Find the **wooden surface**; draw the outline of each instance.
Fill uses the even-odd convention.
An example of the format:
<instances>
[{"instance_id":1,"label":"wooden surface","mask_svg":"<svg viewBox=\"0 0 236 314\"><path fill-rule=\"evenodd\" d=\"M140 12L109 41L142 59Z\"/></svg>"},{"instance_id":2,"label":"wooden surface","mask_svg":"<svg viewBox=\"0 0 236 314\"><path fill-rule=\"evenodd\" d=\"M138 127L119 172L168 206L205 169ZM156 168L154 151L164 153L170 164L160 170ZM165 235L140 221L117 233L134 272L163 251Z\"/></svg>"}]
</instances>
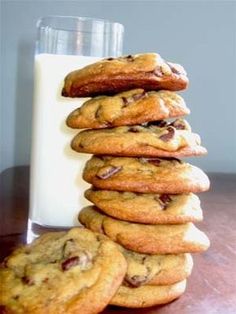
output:
<instances>
[{"instance_id":1,"label":"wooden surface","mask_svg":"<svg viewBox=\"0 0 236 314\"><path fill-rule=\"evenodd\" d=\"M211 241L211 247L206 253L194 255L194 267L193 272L188 282L187 290L181 298L167 305L145 309L138 309L134 310L115 307L108 307L102 314L123 314L127 313L134 314L201 314L211 314L215 313L224 314L231 314L236 313L236 201L236 175L226 174L210 174L211 184L211 191L200 195L204 212L204 221L197 226L207 233ZM0 245L0 258L3 259L17 244L25 242L26 228L28 211L29 171L28 167L16 167L4 171L0 176L0 212L1 216Z\"/></svg>"}]
</instances>

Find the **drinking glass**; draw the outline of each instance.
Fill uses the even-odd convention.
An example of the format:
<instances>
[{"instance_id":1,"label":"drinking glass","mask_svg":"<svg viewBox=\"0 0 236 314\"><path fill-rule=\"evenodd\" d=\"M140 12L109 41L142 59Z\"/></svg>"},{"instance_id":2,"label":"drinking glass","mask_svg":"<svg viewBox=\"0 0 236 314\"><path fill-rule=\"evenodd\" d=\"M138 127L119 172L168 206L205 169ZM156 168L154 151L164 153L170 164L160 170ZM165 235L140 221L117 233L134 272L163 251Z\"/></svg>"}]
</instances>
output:
<instances>
[{"instance_id":1,"label":"drinking glass","mask_svg":"<svg viewBox=\"0 0 236 314\"><path fill-rule=\"evenodd\" d=\"M30 206L28 224L27 242L30 242L41 233L50 230L66 229L79 224L77 218L80 209L89 203L83 197L84 191L90 186L82 180L82 171L89 156L71 151L70 142L78 131L67 127L65 121L70 112L79 107L87 99L77 98L65 98L61 96L64 78L70 72L97 61L104 57L116 57L122 55L123 34L124 28L121 24L111 22L106 20L82 17L58 16L42 17L37 23L38 35L36 45L34 79L33 120L31 154L30 187Z\"/></svg>"}]
</instances>

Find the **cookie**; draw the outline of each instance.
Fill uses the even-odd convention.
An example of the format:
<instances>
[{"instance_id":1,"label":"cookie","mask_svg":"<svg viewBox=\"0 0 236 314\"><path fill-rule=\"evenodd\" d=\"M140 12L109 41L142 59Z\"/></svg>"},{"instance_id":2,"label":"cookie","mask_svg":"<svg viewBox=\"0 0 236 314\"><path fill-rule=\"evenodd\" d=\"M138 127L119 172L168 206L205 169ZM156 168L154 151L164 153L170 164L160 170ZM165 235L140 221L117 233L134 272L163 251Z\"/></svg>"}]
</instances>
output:
<instances>
[{"instance_id":1,"label":"cookie","mask_svg":"<svg viewBox=\"0 0 236 314\"><path fill-rule=\"evenodd\" d=\"M128 191L145 193L178 194L193 192L193 193L202 192L208 190L210 185L209 180L205 173L200 169L196 167L175 158L144 158L112 157L108 156L102 157L94 156L89 160L87 162L83 174L84 180L90 183L94 186L99 189L122 191Z\"/></svg>"},{"instance_id":2,"label":"cookie","mask_svg":"<svg viewBox=\"0 0 236 314\"><path fill-rule=\"evenodd\" d=\"M74 228L67 232L55 232L45 234L31 244L18 249L9 257L5 260L4 265L0 271L0 276L1 282L0 291L1 298L0 303L7 313L37 314L44 313L56 314L69 313L78 313L89 314L100 312L108 303L117 290L123 280L126 271L127 265L123 255L114 243L102 235L93 233L89 230L82 228Z\"/></svg>"},{"instance_id":3,"label":"cookie","mask_svg":"<svg viewBox=\"0 0 236 314\"><path fill-rule=\"evenodd\" d=\"M192 193L188 194L171 195L165 194L148 194L128 192L123 192L104 190L97 190L92 188L85 191L85 197L97 206L100 210L108 215L118 219L133 222L152 224L176 224L190 222L197 222L203 219L202 211L199 198Z\"/></svg>"},{"instance_id":4,"label":"cookie","mask_svg":"<svg viewBox=\"0 0 236 314\"><path fill-rule=\"evenodd\" d=\"M191 132L191 128L185 120L178 119L172 122L159 121L155 124L151 124L146 126L141 126L137 125L133 126L122 126L114 128L97 130L85 130L76 135L72 141L71 145L72 149L78 152L99 155L128 156L159 157L180 157L206 154L206 149L200 146L201 142L199 135Z\"/></svg>"},{"instance_id":5,"label":"cookie","mask_svg":"<svg viewBox=\"0 0 236 314\"><path fill-rule=\"evenodd\" d=\"M150 307L156 305L164 304L168 303L181 296L184 292L186 288L186 280L179 282L172 285L160 286L141 286L137 288L133 288L122 285L117 292L110 302L111 305L113 305L131 308L141 308Z\"/></svg>"},{"instance_id":6,"label":"cookie","mask_svg":"<svg viewBox=\"0 0 236 314\"><path fill-rule=\"evenodd\" d=\"M159 54L153 53L146 53L130 56L104 59L78 70L72 72L67 75L64 81L64 86L62 92L62 96L67 97L90 97L98 95L110 95L136 88L142 88L147 91L154 90L160 90L162 89L176 91L185 89L188 84L188 80L187 75L183 67L178 64L176 64L164 61Z\"/></svg>"},{"instance_id":7,"label":"cookie","mask_svg":"<svg viewBox=\"0 0 236 314\"><path fill-rule=\"evenodd\" d=\"M172 254L201 252L206 250L209 246L209 240L205 234L198 229L191 223L175 225L149 225L127 222L115 219L103 214L95 207L90 206L83 209L79 214L79 221L86 227L96 232L99 232L104 234L127 249L140 253L151 254Z\"/></svg>"},{"instance_id":8,"label":"cookie","mask_svg":"<svg viewBox=\"0 0 236 314\"><path fill-rule=\"evenodd\" d=\"M79 108L74 110L68 117L66 122L69 127L81 129L88 128L95 129L128 125L142 124L150 121L154 121L171 118L178 117L189 114L190 110L187 108L183 98L179 95L173 92L164 90L158 91L145 92L143 89L136 89L120 93L113 96L98 96L87 101Z\"/></svg>"},{"instance_id":9,"label":"cookie","mask_svg":"<svg viewBox=\"0 0 236 314\"><path fill-rule=\"evenodd\" d=\"M173 255L169 254L161 255L150 255L137 253L126 249L122 248L122 252L126 259L128 266L126 275L124 280L123 285L131 287L137 287L145 285L169 285L183 280L187 278L191 273L193 266L193 260L190 254L181 254Z\"/></svg>"}]
</instances>

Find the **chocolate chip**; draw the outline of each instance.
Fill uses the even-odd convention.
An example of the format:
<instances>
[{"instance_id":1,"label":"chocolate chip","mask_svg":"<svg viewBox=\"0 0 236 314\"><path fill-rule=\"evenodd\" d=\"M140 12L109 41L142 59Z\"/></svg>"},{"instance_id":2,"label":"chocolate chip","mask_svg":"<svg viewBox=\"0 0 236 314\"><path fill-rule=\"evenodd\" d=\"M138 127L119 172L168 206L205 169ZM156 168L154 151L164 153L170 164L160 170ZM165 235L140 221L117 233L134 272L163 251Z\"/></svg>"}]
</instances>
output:
<instances>
[{"instance_id":1,"label":"chocolate chip","mask_svg":"<svg viewBox=\"0 0 236 314\"><path fill-rule=\"evenodd\" d=\"M182 120L178 119L169 124L172 126L176 129L181 130L185 130L185 129L187 130L188 129L187 124Z\"/></svg>"},{"instance_id":2,"label":"chocolate chip","mask_svg":"<svg viewBox=\"0 0 236 314\"><path fill-rule=\"evenodd\" d=\"M162 210L166 210L168 206L168 203L172 200L168 194L163 194L158 197L155 197L154 199L159 202L160 205Z\"/></svg>"},{"instance_id":3,"label":"chocolate chip","mask_svg":"<svg viewBox=\"0 0 236 314\"><path fill-rule=\"evenodd\" d=\"M33 279L27 276L23 276L22 278L22 282L25 284L29 285L30 286L34 285L34 283Z\"/></svg>"},{"instance_id":4,"label":"chocolate chip","mask_svg":"<svg viewBox=\"0 0 236 314\"><path fill-rule=\"evenodd\" d=\"M171 197L167 194L163 194L159 196L159 198L161 201L161 202L165 204L171 202L172 201Z\"/></svg>"},{"instance_id":5,"label":"chocolate chip","mask_svg":"<svg viewBox=\"0 0 236 314\"><path fill-rule=\"evenodd\" d=\"M147 123L147 126L152 126L152 125L160 127L164 127L168 125L169 124L165 121L163 120L160 120L156 121L151 121Z\"/></svg>"},{"instance_id":6,"label":"chocolate chip","mask_svg":"<svg viewBox=\"0 0 236 314\"><path fill-rule=\"evenodd\" d=\"M110 57L105 60L110 61L114 60L114 58L112 57Z\"/></svg>"},{"instance_id":7,"label":"chocolate chip","mask_svg":"<svg viewBox=\"0 0 236 314\"><path fill-rule=\"evenodd\" d=\"M146 94L144 91L143 93L135 94L131 96L127 97L122 97L123 102L125 106L126 106L132 103L141 99L146 96Z\"/></svg>"},{"instance_id":8,"label":"chocolate chip","mask_svg":"<svg viewBox=\"0 0 236 314\"><path fill-rule=\"evenodd\" d=\"M140 275L135 275L131 277L127 276L125 278L126 281L134 287L138 287L142 285L147 282L148 278L149 277L144 275L138 276Z\"/></svg>"},{"instance_id":9,"label":"chocolate chip","mask_svg":"<svg viewBox=\"0 0 236 314\"><path fill-rule=\"evenodd\" d=\"M127 59L129 61L134 61L134 57L131 55L127 55L126 57L125 55L125 59Z\"/></svg>"},{"instance_id":10,"label":"chocolate chip","mask_svg":"<svg viewBox=\"0 0 236 314\"><path fill-rule=\"evenodd\" d=\"M165 210L166 208L165 204L163 202L162 203L157 195L156 197L155 195L154 200L158 202L162 210Z\"/></svg>"},{"instance_id":11,"label":"chocolate chip","mask_svg":"<svg viewBox=\"0 0 236 314\"><path fill-rule=\"evenodd\" d=\"M133 102L133 98L129 97L123 97L121 98L125 106L125 107L131 103Z\"/></svg>"},{"instance_id":12,"label":"chocolate chip","mask_svg":"<svg viewBox=\"0 0 236 314\"><path fill-rule=\"evenodd\" d=\"M147 256L143 256L142 259L141 263L144 264L147 258Z\"/></svg>"},{"instance_id":13,"label":"chocolate chip","mask_svg":"<svg viewBox=\"0 0 236 314\"><path fill-rule=\"evenodd\" d=\"M160 66L157 66L154 70L153 72L156 76L161 77L163 76L163 74L162 70Z\"/></svg>"},{"instance_id":14,"label":"chocolate chip","mask_svg":"<svg viewBox=\"0 0 236 314\"><path fill-rule=\"evenodd\" d=\"M176 129L187 129L187 122L186 124L183 120L179 119L176 119L176 120L172 122L168 122L164 120L152 121L148 122L147 125L147 126L151 126L154 125L160 127L166 127L170 126L175 128Z\"/></svg>"},{"instance_id":15,"label":"chocolate chip","mask_svg":"<svg viewBox=\"0 0 236 314\"><path fill-rule=\"evenodd\" d=\"M161 162L161 160L156 158L146 158L146 160L147 162L152 164L156 166L159 166Z\"/></svg>"},{"instance_id":16,"label":"chocolate chip","mask_svg":"<svg viewBox=\"0 0 236 314\"><path fill-rule=\"evenodd\" d=\"M70 268L75 266L78 265L79 261L79 257L77 256L73 256L75 257L71 257L67 259L63 262L62 261L61 267L63 271L66 271L70 269Z\"/></svg>"},{"instance_id":17,"label":"chocolate chip","mask_svg":"<svg viewBox=\"0 0 236 314\"><path fill-rule=\"evenodd\" d=\"M166 142L173 138L175 133L175 129L171 126L170 126L165 129L169 132L165 134L164 134L159 137L160 140L161 138L161 140Z\"/></svg>"},{"instance_id":18,"label":"chocolate chip","mask_svg":"<svg viewBox=\"0 0 236 314\"><path fill-rule=\"evenodd\" d=\"M107 166L102 168L98 171L98 172L96 176L101 179L106 179L110 177L120 171L121 171L122 167L121 166L117 167L115 166Z\"/></svg>"}]
</instances>

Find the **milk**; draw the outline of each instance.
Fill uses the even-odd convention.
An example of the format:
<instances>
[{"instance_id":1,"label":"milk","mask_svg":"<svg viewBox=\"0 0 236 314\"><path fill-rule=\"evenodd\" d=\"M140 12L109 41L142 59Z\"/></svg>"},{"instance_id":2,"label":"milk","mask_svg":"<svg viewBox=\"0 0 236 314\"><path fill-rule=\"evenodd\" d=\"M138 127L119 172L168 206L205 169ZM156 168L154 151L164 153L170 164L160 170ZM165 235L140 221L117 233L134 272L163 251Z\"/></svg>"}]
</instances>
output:
<instances>
[{"instance_id":1,"label":"milk","mask_svg":"<svg viewBox=\"0 0 236 314\"><path fill-rule=\"evenodd\" d=\"M84 191L90 186L82 180L82 172L89 155L81 154L74 152L70 147L70 143L72 139L79 130L70 129L65 125L65 120L69 113L81 105L87 99L75 98L66 98L61 96L61 92L65 76L70 72L83 67L98 60L98 58L81 56L55 55L49 54L40 54L35 56L35 67L33 121L32 149L31 160L30 191L30 213L29 217L31 222L41 225L48 226L67 227L79 224L77 218L80 209L89 203L83 197Z\"/></svg>"}]
</instances>

